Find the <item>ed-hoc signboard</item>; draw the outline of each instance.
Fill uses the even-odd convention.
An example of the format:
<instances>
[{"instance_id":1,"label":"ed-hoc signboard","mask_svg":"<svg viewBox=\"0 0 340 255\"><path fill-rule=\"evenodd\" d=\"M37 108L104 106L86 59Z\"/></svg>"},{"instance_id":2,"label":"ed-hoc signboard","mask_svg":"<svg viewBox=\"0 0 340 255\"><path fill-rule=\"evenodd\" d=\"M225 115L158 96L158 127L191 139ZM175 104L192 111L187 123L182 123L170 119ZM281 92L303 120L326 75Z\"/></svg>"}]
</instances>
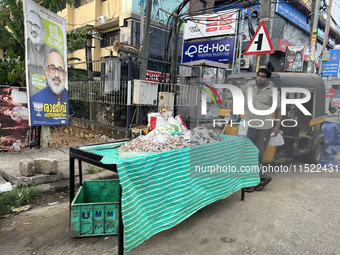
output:
<instances>
[{"instance_id":1,"label":"ed-hoc signboard","mask_svg":"<svg viewBox=\"0 0 340 255\"><path fill-rule=\"evenodd\" d=\"M184 43L183 50L183 63L197 60L204 59L219 62L232 62L234 45L234 41L233 37L228 39L218 40L206 41L202 41L191 43Z\"/></svg>"},{"instance_id":2,"label":"ed-hoc signboard","mask_svg":"<svg viewBox=\"0 0 340 255\"><path fill-rule=\"evenodd\" d=\"M42 7L31 0L24 0L25 36L26 74L26 79L28 91L29 121L30 126L47 125L64 125L68 124L69 107L68 96L67 65L66 23L63 18Z\"/></svg>"}]
</instances>

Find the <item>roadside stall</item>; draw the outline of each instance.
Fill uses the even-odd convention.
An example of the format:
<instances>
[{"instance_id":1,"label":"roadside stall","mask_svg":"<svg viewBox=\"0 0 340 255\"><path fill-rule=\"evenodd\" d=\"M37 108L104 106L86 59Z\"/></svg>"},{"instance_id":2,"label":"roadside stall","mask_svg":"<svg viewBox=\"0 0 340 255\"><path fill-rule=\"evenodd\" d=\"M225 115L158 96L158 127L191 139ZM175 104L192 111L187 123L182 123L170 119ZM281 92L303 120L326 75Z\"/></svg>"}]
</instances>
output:
<instances>
[{"instance_id":1,"label":"roadside stall","mask_svg":"<svg viewBox=\"0 0 340 255\"><path fill-rule=\"evenodd\" d=\"M132 140L123 140L107 143L70 148L70 200L71 227L73 233L75 224L77 224L76 236L82 236L82 229L81 224L86 223L96 229L96 221L101 217L104 227L102 235L105 231L105 220L109 215L104 207L86 207L86 204L82 204L85 214L77 209L72 208L74 199L75 165L75 159L79 159L79 173L80 185L82 185L82 161L113 171L117 172L119 176L120 193L117 202L117 215L110 224L118 225L119 245L118 254L127 254L135 247L157 233L175 226L202 208L218 200L223 199L241 189L259 184L258 161L258 150L249 140L231 136L212 134L210 130L196 128L196 130L190 130L190 139L186 139L185 132L179 132L171 134L162 132L151 132L146 135L142 135ZM138 147L143 141L152 138L142 146ZM90 213L86 211L94 209L98 211ZM82 215L88 216L82 221ZM94 222L88 222L92 216ZM242 189L242 200L245 194ZM146 148L149 143L149 152Z\"/></svg>"}]
</instances>

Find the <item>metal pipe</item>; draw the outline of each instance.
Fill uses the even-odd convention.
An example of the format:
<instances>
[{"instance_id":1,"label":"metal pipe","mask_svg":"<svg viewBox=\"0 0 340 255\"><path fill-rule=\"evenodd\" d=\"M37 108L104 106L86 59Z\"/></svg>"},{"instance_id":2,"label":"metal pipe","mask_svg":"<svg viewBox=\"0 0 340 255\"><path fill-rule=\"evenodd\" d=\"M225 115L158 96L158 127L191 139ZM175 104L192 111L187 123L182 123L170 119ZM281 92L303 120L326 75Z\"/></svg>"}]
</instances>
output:
<instances>
[{"instance_id":1,"label":"metal pipe","mask_svg":"<svg viewBox=\"0 0 340 255\"><path fill-rule=\"evenodd\" d=\"M128 78L127 95L127 113L126 126L126 130L128 130L130 125L130 119L131 101L131 93L132 73L132 60L131 56L129 56L128 73Z\"/></svg>"},{"instance_id":2,"label":"metal pipe","mask_svg":"<svg viewBox=\"0 0 340 255\"><path fill-rule=\"evenodd\" d=\"M233 68L235 68L235 64L236 60L235 62L236 52L237 40L237 36L236 36L239 32L239 27L238 25L237 30L234 37L234 45L233 54L232 69L232 74L236 73L236 70ZM239 17L241 12L242 11L239 11Z\"/></svg>"},{"instance_id":3,"label":"metal pipe","mask_svg":"<svg viewBox=\"0 0 340 255\"><path fill-rule=\"evenodd\" d=\"M243 41L242 35L239 30L239 51L238 66L238 73L240 73L241 60L242 54L242 39ZM241 30L243 32L244 21L245 11L243 8L242 12L241 27L240 31Z\"/></svg>"}]
</instances>

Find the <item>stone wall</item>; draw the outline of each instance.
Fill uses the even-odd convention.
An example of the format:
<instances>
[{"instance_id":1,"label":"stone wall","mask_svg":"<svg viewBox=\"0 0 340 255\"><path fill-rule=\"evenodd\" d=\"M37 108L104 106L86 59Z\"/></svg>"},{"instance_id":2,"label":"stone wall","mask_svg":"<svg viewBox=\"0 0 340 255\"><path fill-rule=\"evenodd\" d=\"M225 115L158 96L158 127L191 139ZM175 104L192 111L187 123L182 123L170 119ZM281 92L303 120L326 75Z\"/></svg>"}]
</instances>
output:
<instances>
[{"instance_id":1,"label":"stone wall","mask_svg":"<svg viewBox=\"0 0 340 255\"><path fill-rule=\"evenodd\" d=\"M113 139L119 139L127 137L127 133L125 129L119 127L109 126L104 124L96 123L86 120L74 118L70 118L70 125L64 126L54 126L53 128L56 130L61 131L68 134L73 135L79 138L84 138L87 140L91 140L91 138L99 138L103 142Z\"/></svg>"}]
</instances>

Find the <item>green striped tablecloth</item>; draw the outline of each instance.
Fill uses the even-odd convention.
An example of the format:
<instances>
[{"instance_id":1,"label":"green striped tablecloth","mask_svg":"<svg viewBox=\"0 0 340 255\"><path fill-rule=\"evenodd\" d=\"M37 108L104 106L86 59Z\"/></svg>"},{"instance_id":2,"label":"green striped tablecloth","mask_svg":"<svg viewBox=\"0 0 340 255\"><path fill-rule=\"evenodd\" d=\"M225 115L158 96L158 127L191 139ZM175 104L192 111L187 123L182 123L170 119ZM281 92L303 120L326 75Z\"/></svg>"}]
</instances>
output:
<instances>
[{"instance_id":1,"label":"green striped tablecloth","mask_svg":"<svg viewBox=\"0 0 340 255\"><path fill-rule=\"evenodd\" d=\"M258 150L250 140L231 136L223 136L224 141L202 145L166 152L151 154L133 158L119 159L119 152L115 149L100 152L104 157L101 163L110 164L116 164L122 189L122 216L124 227L124 240L125 254L158 232L168 229L178 224L200 209L220 199L226 198L234 192L242 188L257 185L260 181L257 167L258 163ZM257 168L255 171L241 172L242 168ZM224 172L229 167L230 171Z\"/></svg>"}]
</instances>

